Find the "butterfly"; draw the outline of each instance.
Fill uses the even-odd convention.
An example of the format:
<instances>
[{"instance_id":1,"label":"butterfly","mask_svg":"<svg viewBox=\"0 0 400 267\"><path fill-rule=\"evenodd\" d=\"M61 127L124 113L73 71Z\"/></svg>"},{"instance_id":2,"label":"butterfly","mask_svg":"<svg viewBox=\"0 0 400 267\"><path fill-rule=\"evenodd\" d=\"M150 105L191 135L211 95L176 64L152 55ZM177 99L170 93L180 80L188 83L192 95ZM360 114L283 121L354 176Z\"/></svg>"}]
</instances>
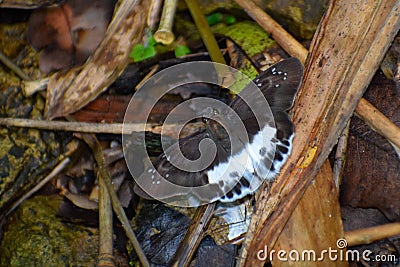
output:
<instances>
[{"instance_id":1,"label":"butterfly","mask_svg":"<svg viewBox=\"0 0 400 267\"><path fill-rule=\"evenodd\" d=\"M221 126L213 116L206 119L206 128L181 139L175 144L166 149L155 161L152 166L146 169L139 177L140 185L135 185L135 193L144 198L155 198L171 204L181 205L184 200L183 206L196 206L215 201L226 202L233 202L254 193L264 180L273 180L291 153L294 134L294 125L287 111L292 107L296 94L301 83L303 69L299 59L291 58L279 62L263 72L253 80L261 94L257 94L250 86L246 86L240 94L242 97L237 96L229 103L229 107L245 130L245 136L236 135L240 125L233 124L229 127ZM216 154L208 159L208 165L193 171L176 167L173 162L181 161L177 155L183 155L185 159L195 162L200 158L203 152L210 150L212 145ZM228 123L233 120L233 115L224 110L214 111L215 118L224 118ZM257 117L254 111L255 107L263 107L268 101L270 112L259 113ZM173 190L177 186L183 190Z\"/></svg>"}]
</instances>

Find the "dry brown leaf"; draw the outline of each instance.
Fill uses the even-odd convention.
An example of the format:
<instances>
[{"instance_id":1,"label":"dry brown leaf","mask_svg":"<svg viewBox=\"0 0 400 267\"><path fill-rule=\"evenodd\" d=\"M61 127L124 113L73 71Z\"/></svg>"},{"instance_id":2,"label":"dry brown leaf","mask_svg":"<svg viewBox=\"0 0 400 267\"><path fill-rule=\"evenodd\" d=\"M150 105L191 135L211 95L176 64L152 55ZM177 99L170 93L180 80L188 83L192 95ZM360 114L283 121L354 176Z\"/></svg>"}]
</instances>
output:
<instances>
[{"instance_id":1,"label":"dry brown leaf","mask_svg":"<svg viewBox=\"0 0 400 267\"><path fill-rule=\"evenodd\" d=\"M394 149L386 139L375 132L367 125L356 117L352 119L350 131L350 139L348 145L347 158L347 162L344 169L341 196L342 205L349 205L353 207L372 208L378 208L389 220L396 221L400 221L400 162ZM393 81L385 78L381 75L376 75L367 92L365 98L368 100L396 124L400 126L400 99L395 90L395 85Z\"/></svg>"},{"instance_id":2,"label":"dry brown leaf","mask_svg":"<svg viewBox=\"0 0 400 267\"><path fill-rule=\"evenodd\" d=\"M139 0L135 1L125 0L119 4L107 31L106 36L91 58L86 63L82 68L76 68L72 69L66 73L56 73L50 77L47 90L45 117L49 119L64 116L72 113L78 110L93 100L111 84L122 72L129 63L129 54L134 44L140 42L146 25L146 19L149 7L149 1Z\"/></svg>"}]
</instances>

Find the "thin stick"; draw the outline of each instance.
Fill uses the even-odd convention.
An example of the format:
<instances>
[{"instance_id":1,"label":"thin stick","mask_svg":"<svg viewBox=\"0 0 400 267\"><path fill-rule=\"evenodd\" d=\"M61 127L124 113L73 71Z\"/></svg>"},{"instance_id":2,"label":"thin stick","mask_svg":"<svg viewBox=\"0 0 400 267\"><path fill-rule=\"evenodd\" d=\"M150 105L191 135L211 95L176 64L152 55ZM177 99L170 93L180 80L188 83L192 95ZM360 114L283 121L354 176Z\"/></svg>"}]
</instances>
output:
<instances>
[{"instance_id":1,"label":"thin stick","mask_svg":"<svg viewBox=\"0 0 400 267\"><path fill-rule=\"evenodd\" d=\"M289 54L297 58L304 63L306 59L308 54L308 50L294 38L278 23L267 14L252 1L250 0L235 0L237 4L243 8L264 30L271 34L273 39Z\"/></svg>"},{"instance_id":2,"label":"thin stick","mask_svg":"<svg viewBox=\"0 0 400 267\"><path fill-rule=\"evenodd\" d=\"M132 229L129 221L126 215L115 191L112 184L110 174L105 164L105 160L101 146L96 137L92 134L81 134L83 139L89 146L92 149L94 157L98 166L99 178L102 179L108 190L109 195L110 195L113 208L125 231L127 236L131 242L138 257L142 265L146 267L149 267L150 265L143 251L140 246L135 234Z\"/></svg>"},{"instance_id":3,"label":"thin stick","mask_svg":"<svg viewBox=\"0 0 400 267\"><path fill-rule=\"evenodd\" d=\"M26 74L13 62L9 59L0 51L0 61L16 74L22 79L28 81L32 79Z\"/></svg>"},{"instance_id":4,"label":"thin stick","mask_svg":"<svg viewBox=\"0 0 400 267\"><path fill-rule=\"evenodd\" d=\"M30 197L41 188L48 182L60 173L68 165L71 160L68 156L67 158L65 158L60 162L57 165L50 173L33 188L27 193L23 196L8 210L7 215L7 216L13 212L21 203Z\"/></svg>"},{"instance_id":5,"label":"thin stick","mask_svg":"<svg viewBox=\"0 0 400 267\"><path fill-rule=\"evenodd\" d=\"M0 118L0 125L6 126L23 127L42 129L46 130L63 131L68 131L90 133L99 133L122 134L124 123L112 123L108 124L102 123L96 123L74 122L58 121L36 120L31 119L9 118ZM143 131L143 124L137 123L130 123L125 125L126 132L131 132ZM150 124L147 124L146 128L150 129L154 125Z\"/></svg>"},{"instance_id":6,"label":"thin stick","mask_svg":"<svg viewBox=\"0 0 400 267\"><path fill-rule=\"evenodd\" d=\"M369 244L375 241L393 236L400 235L400 223L392 223L384 225L361 229L345 232L345 238L349 246L354 246L364 244Z\"/></svg>"},{"instance_id":7,"label":"thin stick","mask_svg":"<svg viewBox=\"0 0 400 267\"><path fill-rule=\"evenodd\" d=\"M194 216L186 232L184 237L181 242L174 256L170 261L169 266L174 266L185 267L190 265L191 260L199 245L205 233L204 229L206 229L214 213L215 206L215 202L210 204L198 207Z\"/></svg>"},{"instance_id":8,"label":"thin stick","mask_svg":"<svg viewBox=\"0 0 400 267\"><path fill-rule=\"evenodd\" d=\"M383 114L375 107L365 99L361 99L358 105L355 110L358 117L359 117L371 127L375 131L390 141L394 145L400 148L400 129Z\"/></svg>"},{"instance_id":9,"label":"thin stick","mask_svg":"<svg viewBox=\"0 0 400 267\"><path fill-rule=\"evenodd\" d=\"M213 62L217 62L222 64L226 64L225 60L221 53L217 43L213 34L205 18L203 13L201 11L197 0L185 0L188 7L199 32Z\"/></svg>"}]
</instances>

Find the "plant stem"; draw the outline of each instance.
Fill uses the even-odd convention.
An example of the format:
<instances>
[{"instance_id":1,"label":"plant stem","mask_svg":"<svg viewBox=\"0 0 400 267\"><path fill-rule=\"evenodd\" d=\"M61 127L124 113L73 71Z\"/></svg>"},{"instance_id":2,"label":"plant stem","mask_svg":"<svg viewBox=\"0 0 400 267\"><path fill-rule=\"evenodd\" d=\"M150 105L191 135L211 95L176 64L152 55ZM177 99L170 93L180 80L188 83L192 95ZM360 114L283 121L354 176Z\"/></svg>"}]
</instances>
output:
<instances>
[{"instance_id":1,"label":"plant stem","mask_svg":"<svg viewBox=\"0 0 400 267\"><path fill-rule=\"evenodd\" d=\"M185 0L188 7L202 38L208 51L212 61L227 65L226 62L221 53L217 43L213 34L201 10L197 0Z\"/></svg>"}]
</instances>

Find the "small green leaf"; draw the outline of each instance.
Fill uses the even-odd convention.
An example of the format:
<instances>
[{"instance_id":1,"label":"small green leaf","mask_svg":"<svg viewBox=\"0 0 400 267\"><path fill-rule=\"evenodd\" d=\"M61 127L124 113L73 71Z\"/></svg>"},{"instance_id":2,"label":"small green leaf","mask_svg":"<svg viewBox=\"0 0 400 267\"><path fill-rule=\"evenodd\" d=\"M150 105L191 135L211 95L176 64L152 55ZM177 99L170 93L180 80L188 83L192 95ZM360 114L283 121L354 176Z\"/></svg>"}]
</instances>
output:
<instances>
[{"instance_id":1,"label":"small green leaf","mask_svg":"<svg viewBox=\"0 0 400 267\"><path fill-rule=\"evenodd\" d=\"M175 55L175 57L180 57L191 53L190 49L186 46L182 45L178 45L175 49L174 51Z\"/></svg>"},{"instance_id":2,"label":"small green leaf","mask_svg":"<svg viewBox=\"0 0 400 267\"><path fill-rule=\"evenodd\" d=\"M229 25L236 23L236 18L234 16L230 15L229 15L225 17L225 22L228 26Z\"/></svg>"},{"instance_id":3,"label":"small green leaf","mask_svg":"<svg viewBox=\"0 0 400 267\"><path fill-rule=\"evenodd\" d=\"M221 13L217 12L218 13L213 13L209 15L206 16L206 19L209 25L211 26L223 21L223 15Z\"/></svg>"},{"instance_id":4,"label":"small green leaf","mask_svg":"<svg viewBox=\"0 0 400 267\"><path fill-rule=\"evenodd\" d=\"M145 47L141 44L136 44L133 48L131 54L130 52L130 57L134 59L134 62L139 62L152 57L155 56L156 52L154 46L151 46Z\"/></svg>"},{"instance_id":5,"label":"small green leaf","mask_svg":"<svg viewBox=\"0 0 400 267\"><path fill-rule=\"evenodd\" d=\"M155 40L153 35L151 33L149 37L147 40L147 44L148 48L150 46L155 46L157 44L156 40Z\"/></svg>"}]
</instances>

